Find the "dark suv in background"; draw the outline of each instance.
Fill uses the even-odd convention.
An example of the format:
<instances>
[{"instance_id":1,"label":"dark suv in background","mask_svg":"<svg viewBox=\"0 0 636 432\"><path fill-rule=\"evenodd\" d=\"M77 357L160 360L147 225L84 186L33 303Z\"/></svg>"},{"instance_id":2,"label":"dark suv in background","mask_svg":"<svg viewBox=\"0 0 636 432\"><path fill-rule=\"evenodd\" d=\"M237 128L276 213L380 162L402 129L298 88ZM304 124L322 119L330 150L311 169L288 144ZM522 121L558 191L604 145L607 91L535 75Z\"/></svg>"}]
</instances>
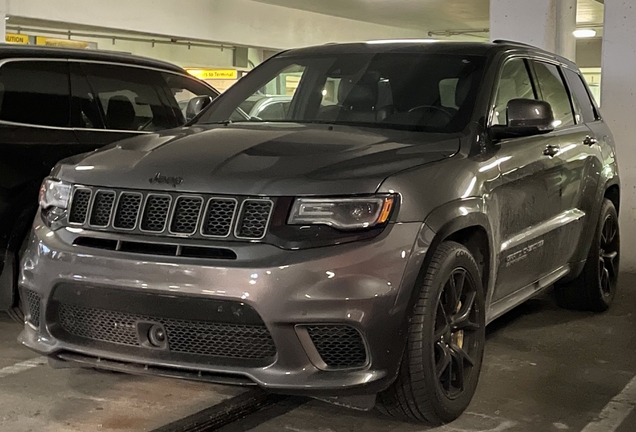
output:
<instances>
[{"instance_id":1,"label":"dark suv in background","mask_svg":"<svg viewBox=\"0 0 636 432\"><path fill-rule=\"evenodd\" d=\"M114 147L60 162L42 185L39 210L22 262L20 288L28 312L20 341L60 366L78 365L228 383L255 384L272 391L336 399L337 403L369 408L376 402L389 415L435 424L452 421L468 406L477 386L484 349L486 324L555 283L560 305L599 312L608 308L616 293L620 247L618 230L619 180L612 136L573 62L530 46L513 43L435 43L379 41L359 44L330 45L287 51L263 63L216 100L190 126L121 141ZM236 109L257 94L292 96L287 112L232 122Z\"/></svg>"},{"instance_id":2,"label":"dark suv in background","mask_svg":"<svg viewBox=\"0 0 636 432\"><path fill-rule=\"evenodd\" d=\"M167 63L129 55L83 50L3 45L0 49L0 295L0 308L19 316L15 286L18 260L16 254L29 228L29 221L37 210L36 199L41 182L59 160L76 154L90 151L124 138L181 126L218 94L213 88L190 76L180 67Z\"/></svg>"}]
</instances>

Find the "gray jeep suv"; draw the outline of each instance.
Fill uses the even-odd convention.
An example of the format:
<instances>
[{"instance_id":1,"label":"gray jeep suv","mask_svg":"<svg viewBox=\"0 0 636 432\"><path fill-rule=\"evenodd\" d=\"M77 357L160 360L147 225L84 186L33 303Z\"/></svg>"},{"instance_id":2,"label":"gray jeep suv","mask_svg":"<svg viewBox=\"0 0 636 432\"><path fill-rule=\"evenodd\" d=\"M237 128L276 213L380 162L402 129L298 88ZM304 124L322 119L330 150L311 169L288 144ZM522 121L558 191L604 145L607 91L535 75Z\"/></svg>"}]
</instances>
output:
<instances>
[{"instance_id":1,"label":"gray jeep suv","mask_svg":"<svg viewBox=\"0 0 636 432\"><path fill-rule=\"evenodd\" d=\"M23 255L20 286L26 309L26 324L19 340L57 365L78 365L236 384L255 384L274 392L307 395L367 408L376 404L391 415L434 424L452 421L466 408L476 389L483 356L486 324L553 284L562 306L603 312L615 296L619 259L618 211L620 189L612 137L573 62L526 45L502 41L494 43L374 42L306 48L281 53L258 67L220 97L186 127L128 139L101 150L61 161L43 184L32 236ZM245 100L260 93L292 95L285 119L255 118L232 122L232 115Z\"/></svg>"}]
</instances>

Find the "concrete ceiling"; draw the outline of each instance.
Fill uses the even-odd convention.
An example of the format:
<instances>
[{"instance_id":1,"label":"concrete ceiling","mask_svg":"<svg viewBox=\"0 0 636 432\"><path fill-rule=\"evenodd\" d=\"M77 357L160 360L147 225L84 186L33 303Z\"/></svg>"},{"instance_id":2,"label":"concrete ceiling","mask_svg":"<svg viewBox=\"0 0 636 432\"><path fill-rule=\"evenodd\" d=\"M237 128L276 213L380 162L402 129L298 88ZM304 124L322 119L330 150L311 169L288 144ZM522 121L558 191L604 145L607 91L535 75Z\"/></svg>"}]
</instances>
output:
<instances>
[{"instance_id":1,"label":"concrete ceiling","mask_svg":"<svg viewBox=\"0 0 636 432\"><path fill-rule=\"evenodd\" d=\"M260 2L362 21L393 26L437 31L465 29L483 29L489 27L489 0L318 0L253 0ZM599 0L578 0L579 6L577 21L581 24L588 23L603 23L603 6Z\"/></svg>"}]
</instances>

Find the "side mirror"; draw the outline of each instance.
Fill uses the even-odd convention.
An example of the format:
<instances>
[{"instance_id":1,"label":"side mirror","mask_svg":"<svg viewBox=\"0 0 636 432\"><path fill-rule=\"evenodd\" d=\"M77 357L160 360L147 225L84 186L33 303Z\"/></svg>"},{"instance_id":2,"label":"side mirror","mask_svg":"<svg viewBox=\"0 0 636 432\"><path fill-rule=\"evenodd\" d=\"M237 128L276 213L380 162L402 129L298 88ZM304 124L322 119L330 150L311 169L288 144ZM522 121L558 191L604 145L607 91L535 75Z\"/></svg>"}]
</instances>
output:
<instances>
[{"instance_id":1,"label":"side mirror","mask_svg":"<svg viewBox=\"0 0 636 432\"><path fill-rule=\"evenodd\" d=\"M212 98L209 96L198 96L191 99L188 103L186 109L185 118L186 116L186 121L191 121L195 117L212 102Z\"/></svg>"},{"instance_id":2,"label":"side mirror","mask_svg":"<svg viewBox=\"0 0 636 432\"><path fill-rule=\"evenodd\" d=\"M507 114L507 125L496 125L491 128L491 137L496 140L510 138L530 136L552 132L554 129L554 117L552 109L548 102L529 99L514 99L509 101L506 112Z\"/></svg>"}]
</instances>

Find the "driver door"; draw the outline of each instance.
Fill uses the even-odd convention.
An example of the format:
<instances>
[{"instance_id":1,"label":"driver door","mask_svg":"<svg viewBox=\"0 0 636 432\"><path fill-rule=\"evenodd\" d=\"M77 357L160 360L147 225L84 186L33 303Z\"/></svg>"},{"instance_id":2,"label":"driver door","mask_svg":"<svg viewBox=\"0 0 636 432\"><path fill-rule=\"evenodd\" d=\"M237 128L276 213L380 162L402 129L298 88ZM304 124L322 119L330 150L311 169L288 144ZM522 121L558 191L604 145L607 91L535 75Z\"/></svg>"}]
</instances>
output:
<instances>
[{"instance_id":1,"label":"driver door","mask_svg":"<svg viewBox=\"0 0 636 432\"><path fill-rule=\"evenodd\" d=\"M499 241L498 255L497 286L493 295L493 302L502 299L539 280L553 271L558 260L559 239L553 235L553 229L558 223L561 212L564 180L567 175L562 158L551 156L550 148L559 146L561 140L559 131L547 134L508 139L499 142L498 158L502 181L491 195L499 216L496 222ZM509 101L517 98L540 99L539 89L532 77L530 61L522 58L513 58L504 64L499 81L495 106L492 116L492 124L506 124L506 107Z\"/></svg>"}]
</instances>

